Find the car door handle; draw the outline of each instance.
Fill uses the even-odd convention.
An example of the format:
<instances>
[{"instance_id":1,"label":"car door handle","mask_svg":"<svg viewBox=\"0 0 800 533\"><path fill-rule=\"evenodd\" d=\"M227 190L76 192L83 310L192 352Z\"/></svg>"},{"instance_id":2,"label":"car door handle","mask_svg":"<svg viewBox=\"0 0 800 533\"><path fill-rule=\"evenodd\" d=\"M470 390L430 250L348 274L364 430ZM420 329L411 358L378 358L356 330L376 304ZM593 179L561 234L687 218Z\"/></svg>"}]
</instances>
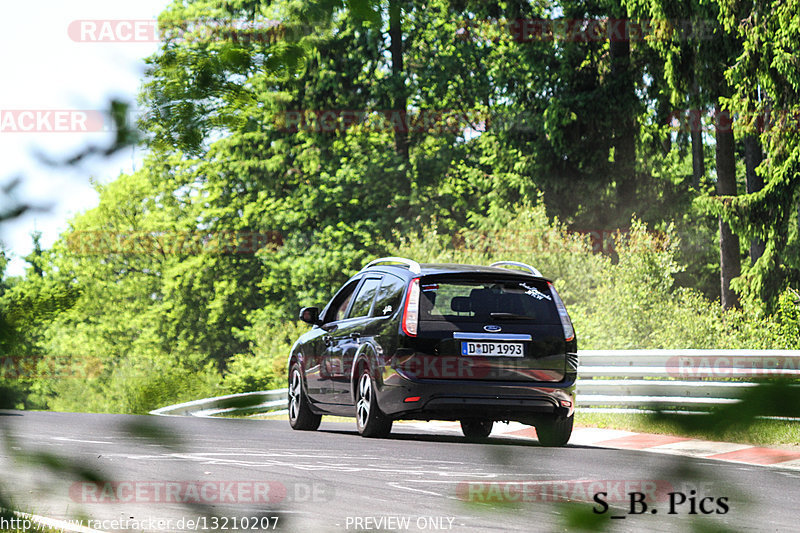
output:
<instances>
[{"instance_id":1,"label":"car door handle","mask_svg":"<svg viewBox=\"0 0 800 533\"><path fill-rule=\"evenodd\" d=\"M331 336L330 335L326 335L322 337L322 340L325 345L326 346L330 346L333 344L333 340Z\"/></svg>"}]
</instances>

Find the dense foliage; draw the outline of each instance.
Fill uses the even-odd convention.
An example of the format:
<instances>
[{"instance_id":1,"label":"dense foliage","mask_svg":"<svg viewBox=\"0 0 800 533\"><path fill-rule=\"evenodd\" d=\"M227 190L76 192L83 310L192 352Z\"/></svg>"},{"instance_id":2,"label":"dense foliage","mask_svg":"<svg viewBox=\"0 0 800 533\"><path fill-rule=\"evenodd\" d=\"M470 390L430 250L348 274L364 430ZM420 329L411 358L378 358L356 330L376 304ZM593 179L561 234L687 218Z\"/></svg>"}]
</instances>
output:
<instances>
[{"instance_id":1,"label":"dense foliage","mask_svg":"<svg viewBox=\"0 0 800 533\"><path fill-rule=\"evenodd\" d=\"M205 395L269 388L283 384L288 347L304 329L294 319L300 305L323 304L339 284L375 255L402 254L419 260L485 263L502 258L529 261L557 283L571 309L583 348L800 347L796 287L800 279L797 248L797 130L776 121L746 142L748 118L770 106L797 111L797 68L786 56L798 37L800 9L768 10L761 3L628 1L490 2L466 0L312 1L175 1L159 18L164 31L161 52L150 58L140 103L148 111L140 126L150 152L142 169L98 187L100 205L78 216L51 250L34 249L27 276L0 281L0 348L25 372L3 377L4 404L36 408L136 412ZM745 144L765 155L757 171L763 188L751 190ZM719 126L725 108L739 115L732 128ZM594 21L607 32L594 36L576 31ZM741 308L730 297L719 305L721 288L742 296ZM536 21L543 33L525 33Z\"/></svg>"}]
</instances>

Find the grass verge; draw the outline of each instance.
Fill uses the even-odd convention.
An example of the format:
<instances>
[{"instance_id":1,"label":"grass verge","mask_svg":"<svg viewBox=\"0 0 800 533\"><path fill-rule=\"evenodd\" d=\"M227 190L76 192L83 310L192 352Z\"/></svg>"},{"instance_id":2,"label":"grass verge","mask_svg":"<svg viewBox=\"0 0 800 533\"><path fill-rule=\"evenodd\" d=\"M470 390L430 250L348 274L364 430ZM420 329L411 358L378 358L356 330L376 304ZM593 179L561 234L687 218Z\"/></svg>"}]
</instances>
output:
<instances>
[{"instance_id":1,"label":"grass verge","mask_svg":"<svg viewBox=\"0 0 800 533\"><path fill-rule=\"evenodd\" d=\"M645 433L666 434L700 439L767 446L789 446L800 447L800 422L768 419L758 419L749 424L731 424L724 427L716 426L706 423L710 418L706 415L684 415L672 417L661 417L649 414L619 413L598 413L577 411L575 420L576 426L614 429Z\"/></svg>"}]
</instances>

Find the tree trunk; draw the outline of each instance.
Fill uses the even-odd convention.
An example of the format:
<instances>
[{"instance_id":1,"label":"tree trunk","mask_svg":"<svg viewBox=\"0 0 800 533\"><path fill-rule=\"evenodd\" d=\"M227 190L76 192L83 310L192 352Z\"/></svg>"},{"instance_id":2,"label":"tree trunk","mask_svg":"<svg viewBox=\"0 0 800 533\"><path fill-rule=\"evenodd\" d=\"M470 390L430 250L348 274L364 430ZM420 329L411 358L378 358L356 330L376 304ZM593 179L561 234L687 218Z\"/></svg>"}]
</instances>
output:
<instances>
[{"instance_id":1,"label":"tree trunk","mask_svg":"<svg viewBox=\"0 0 800 533\"><path fill-rule=\"evenodd\" d=\"M749 194L760 191L764 186L763 178L757 174L755 170L763 159L763 155L758 137L754 134L749 134L744 137L746 176L746 192ZM750 256L751 264L754 264L763 254L765 250L765 243L763 239L759 238L754 238L750 244Z\"/></svg>"},{"instance_id":2,"label":"tree trunk","mask_svg":"<svg viewBox=\"0 0 800 533\"><path fill-rule=\"evenodd\" d=\"M702 135L702 121L701 110L690 110L690 118L692 158L693 179L692 184L695 189L699 188L701 180L705 173L704 150ZM692 114L698 115L696 119Z\"/></svg>"},{"instance_id":3,"label":"tree trunk","mask_svg":"<svg viewBox=\"0 0 800 533\"><path fill-rule=\"evenodd\" d=\"M619 39L610 41L611 75L616 93L617 104L616 108L620 117L614 136L615 162L614 175L617 183L618 215L623 218L629 217L635 209L635 204L637 196L635 174L635 154L637 130L634 109L636 98L634 82L631 73L630 44L628 40Z\"/></svg>"},{"instance_id":4,"label":"tree trunk","mask_svg":"<svg viewBox=\"0 0 800 533\"><path fill-rule=\"evenodd\" d=\"M727 112L723 112L717 103L715 111L717 194L723 196L733 196L737 195L735 168L735 142L731 119ZM741 271L739 243L738 236L734 234L728 224L719 217L720 249L721 295L723 309L728 309L739 305L738 296L730 287L731 280L739 276Z\"/></svg>"},{"instance_id":5,"label":"tree trunk","mask_svg":"<svg viewBox=\"0 0 800 533\"><path fill-rule=\"evenodd\" d=\"M695 189L699 189L701 180L705 173L704 148L702 139L703 117L704 106L700 104L700 94L699 85L695 76L692 83L691 94L689 100L690 106L689 119L692 154L692 161L693 177L692 184Z\"/></svg>"},{"instance_id":6,"label":"tree trunk","mask_svg":"<svg viewBox=\"0 0 800 533\"><path fill-rule=\"evenodd\" d=\"M396 150L402 157L405 162L409 160L408 133L407 99L404 76L402 24L402 9L399 0L389 0L389 21L390 51L392 60L393 106L393 111L399 113L402 118L401 124L395 128L395 142Z\"/></svg>"}]
</instances>

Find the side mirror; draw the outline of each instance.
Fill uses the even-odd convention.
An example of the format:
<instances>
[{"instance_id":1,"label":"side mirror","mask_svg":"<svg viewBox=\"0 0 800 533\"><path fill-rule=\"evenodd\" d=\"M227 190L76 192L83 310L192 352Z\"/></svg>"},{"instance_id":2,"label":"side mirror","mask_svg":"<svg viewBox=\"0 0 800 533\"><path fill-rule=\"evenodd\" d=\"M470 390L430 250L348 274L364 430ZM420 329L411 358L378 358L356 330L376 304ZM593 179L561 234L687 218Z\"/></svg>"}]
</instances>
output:
<instances>
[{"instance_id":1,"label":"side mirror","mask_svg":"<svg viewBox=\"0 0 800 533\"><path fill-rule=\"evenodd\" d=\"M319 314L319 307L305 307L300 310L299 317L300 320L309 324L314 325L320 325Z\"/></svg>"}]
</instances>

